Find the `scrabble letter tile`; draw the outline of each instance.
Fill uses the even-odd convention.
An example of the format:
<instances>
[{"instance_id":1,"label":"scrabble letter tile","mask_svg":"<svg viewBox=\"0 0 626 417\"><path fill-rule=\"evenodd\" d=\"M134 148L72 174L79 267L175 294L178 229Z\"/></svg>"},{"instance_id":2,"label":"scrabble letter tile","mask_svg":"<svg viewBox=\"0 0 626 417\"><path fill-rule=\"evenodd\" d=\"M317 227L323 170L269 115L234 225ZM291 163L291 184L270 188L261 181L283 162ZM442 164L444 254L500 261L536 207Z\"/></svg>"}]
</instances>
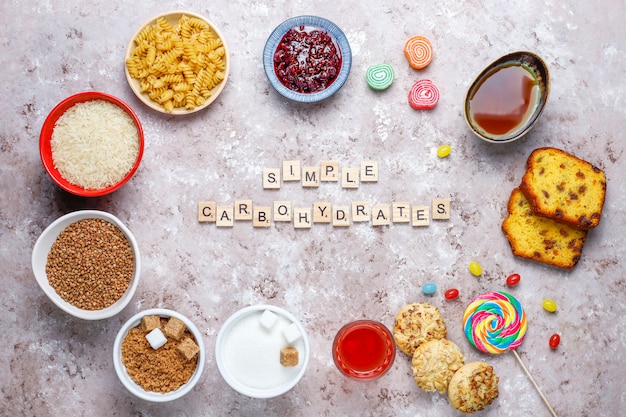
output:
<instances>
[{"instance_id":1,"label":"scrabble letter tile","mask_svg":"<svg viewBox=\"0 0 626 417\"><path fill-rule=\"evenodd\" d=\"M216 227L232 227L234 224L234 206L218 206L216 210Z\"/></svg>"},{"instance_id":2,"label":"scrabble letter tile","mask_svg":"<svg viewBox=\"0 0 626 417\"><path fill-rule=\"evenodd\" d=\"M432 220L450 219L450 199L434 199L432 202Z\"/></svg>"},{"instance_id":3,"label":"scrabble letter tile","mask_svg":"<svg viewBox=\"0 0 626 417\"><path fill-rule=\"evenodd\" d=\"M391 220L391 216L390 209L389 205L374 205L372 209L372 225L377 226L390 225Z\"/></svg>"},{"instance_id":4,"label":"scrabble letter tile","mask_svg":"<svg viewBox=\"0 0 626 417\"><path fill-rule=\"evenodd\" d=\"M330 182L338 182L339 178L339 163L334 161L323 161L320 165L321 170L320 177L321 181Z\"/></svg>"},{"instance_id":5,"label":"scrabble letter tile","mask_svg":"<svg viewBox=\"0 0 626 417\"><path fill-rule=\"evenodd\" d=\"M299 160L295 160L291 161L283 161L283 167L282 171L283 175L283 181L300 181L301 177L301 164Z\"/></svg>"},{"instance_id":6,"label":"scrabble letter tile","mask_svg":"<svg viewBox=\"0 0 626 417\"><path fill-rule=\"evenodd\" d=\"M234 219L237 221L248 221L252 220L253 216L252 205L252 200L235 200L235 208Z\"/></svg>"},{"instance_id":7,"label":"scrabble letter tile","mask_svg":"<svg viewBox=\"0 0 626 417\"><path fill-rule=\"evenodd\" d=\"M274 222L291 222L292 218L292 205L291 201L274 201L274 209L273 216Z\"/></svg>"},{"instance_id":8,"label":"scrabble letter tile","mask_svg":"<svg viewBox=\"0 0 626 417\"><path fill-rule=\"evenodd\" d=\"M361 167L360 178L361 182L378 182L378 162L374 161L365 161L361 163Z\"/></svg>"},{"instance_id":9,"label":"scrabble letter tile","mask_svg":"<svg viewBox=\"0 0 626 417\"><path fill-rule=\"evenodd\" d=\"M412 206L411 210L412 226L418 227L419 226L428 226L430 221L429 214L429 206Z\"/></svg>"},{"instance_id":10,"label":"scrabble letter tile","mask_svg":"<svg viewBox=\"0 0 626 417\"><path fill-rule=\"evenodd\" d=\"M392 223L409 223L411 219L410 204L407 202L393 202L392 205L393 210L392 217Z\"/></svg>"},{"instance_id":11,"label":"scrabble letter tile","mask_svg":"<svg viewBox=\"0 0 626 417\"><path fill-rule=\"evenodd\" d=\"M371 218L370 206L368 202L362 201L353 201L352 204L352 222L369 222Z\"/></svg>"},{"instance_id":12,"label":"scrabble letter tile","mask_svg":"<svg viewBox=\"0 0 626 417\"><path fill-rule=\"evenodd\" d=\"M327 202L313 202L313 223L331 223L331 213L332 207L331 203Z\"/></svg>"},{"instance_id":13,"label":"scrabble letter tile","mask_svg":"<svg viewBox=\"0 0 626 417\"><path fill-rule=\"evenodd\" d=\"M345 227L350 226L350 206L333 206L333 217L332 222L333 226L338 227Z\"/></svg>"},{"instance_id":14,"label":"scrabble letter tile","mask_svg":"<svg viewBox=\"0 0 626 417\"><path fill-rule=\"evenodd\" d=\"M341 170L342 180L342 188L359 188L359 169L355 168L344 168Z\"/></svg>"},{"instance_id":15,"label":"scrabble letter tile","mask_svg":"<svg viewBox=\"0 0 626 417\"><path fill-rule=\"evenodd\" d=\"M281 185L280 178L280 168L263 168L263 189L280 189Z\"/></svg>"},{"instance_id":16,"label":"scrabble letter tile","mask_svg":"<svg viewBox=\"0 0 626 417\"><path fill-rule=\"evenodd\" d=\"M261 207L253 206L253 227L270 227L271 223L271 207Z\"/></svg>"},{"instance_id":17,"label":"scrabble letter tile","mask_svg":"<svg viewBox=\"0 0 626 417\"><path fill-rule=\"evenodd\" d=\"M319 167L304 167L303 169L302 186L311 188L314 187L319 187L320 183L320 171Z\"/></svg>"},{"instance_id":18,"label":"scrabble letter tile","mask_svg":"<svg viewBox=\"0 0 626 417\"><path fill-rule=\"evenodd\" d=\"M200 202L198 205L198 222L210 222L214 223L216 220L215 214L216 214L216 202Z\"/></svg>"},{"instance_id":19,"label":"scrabble letter tile","mask_svg":"<svg viewBox=\"0 0 626 417\"><path fill-rule=\"evenodd\" d=\"M305 208L294 208L293 213L294 211L294 227L298 229L305 228L311 228L312 224L312 218L311 207Z\"/></svg>"}]
</instances>

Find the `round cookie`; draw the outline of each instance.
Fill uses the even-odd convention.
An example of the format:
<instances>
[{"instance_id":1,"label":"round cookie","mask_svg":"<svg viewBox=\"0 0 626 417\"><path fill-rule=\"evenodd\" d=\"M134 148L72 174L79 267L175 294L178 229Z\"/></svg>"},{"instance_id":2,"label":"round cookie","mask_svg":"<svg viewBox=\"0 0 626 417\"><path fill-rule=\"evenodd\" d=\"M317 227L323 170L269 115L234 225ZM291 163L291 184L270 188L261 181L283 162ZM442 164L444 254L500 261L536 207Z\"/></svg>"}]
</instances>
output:
<instances>
[{"instance_id":1,"label":"round cookie","mask_svg":"<svg viewBox=\"0 0 626 417\"><path fill-rule=\"evenodd\" d=\"M450 404L456 409L464 413L472 413L482 410L492 403L498 396L498 378L494 372L493 367L485 362L471 362L460 368L453 376L449 383L448 389L448 393Z\"/></svg>"},{"instance_id":2,"label":"round cookie","mask_svg":"<svg viewBox=\"0 0 626 417\"><path fill-rule=\"evenodd\" d=\"M396 344L401 351L407 355L412 357L415 350L422 343L429 340L446 338L446 326L443 318L438 308L427 303L412 303L406 305L400 309L396 316L393 329L393 333Z\"/></svg>"},{"instance_id":3,"label":"round cookie","mask_svg":"<svg viewBox=\"0 0 626 417\"><path fill-rule=\"evenodd\" d=\"M449 383L455 372L463 366L465 358L460 349L456 344L446 339L435 339L424 342L415 349L412 360L412 370L414 379L420 389L429 392L433 392L437 391L442 394L446 393Z\"/></svg>"}]
</instances>

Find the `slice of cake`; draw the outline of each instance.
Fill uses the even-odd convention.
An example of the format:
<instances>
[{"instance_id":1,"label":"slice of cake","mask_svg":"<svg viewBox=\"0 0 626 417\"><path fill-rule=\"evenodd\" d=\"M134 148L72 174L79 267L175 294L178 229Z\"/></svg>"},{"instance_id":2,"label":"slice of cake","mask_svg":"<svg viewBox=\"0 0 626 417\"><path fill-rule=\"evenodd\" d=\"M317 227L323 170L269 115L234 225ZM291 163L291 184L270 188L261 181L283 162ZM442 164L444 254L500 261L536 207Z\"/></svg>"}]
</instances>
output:
<instances>
[{"instance_id":1,"label":"slice of cake","mask_svg":"<svg viewBox=\"0 0 626 417\"><path fill-rule=\"evenodd\" d=\"M508 215L502 223L502 229L515 255L541 262L550 265L568 269L574 267L580 259L586 238L587 232L550 219L535 215L528 201L518 187L512 191L508 204Z\"/></svg>"},{"instance_id":2,"label":"slice of cake","mask_svg":"<svg viewBox=\"0 0 626 417\"><path fill-rule=\"evenodd\" d=\"M606 191L606 180L604 172L590 163L559 149L546 147L537 149L532 152L527 161L527 170L522 179L520 188L528 200L535 213L583 230L589 230L597 226L600 222Z\"/></svg>"}]
</instances>

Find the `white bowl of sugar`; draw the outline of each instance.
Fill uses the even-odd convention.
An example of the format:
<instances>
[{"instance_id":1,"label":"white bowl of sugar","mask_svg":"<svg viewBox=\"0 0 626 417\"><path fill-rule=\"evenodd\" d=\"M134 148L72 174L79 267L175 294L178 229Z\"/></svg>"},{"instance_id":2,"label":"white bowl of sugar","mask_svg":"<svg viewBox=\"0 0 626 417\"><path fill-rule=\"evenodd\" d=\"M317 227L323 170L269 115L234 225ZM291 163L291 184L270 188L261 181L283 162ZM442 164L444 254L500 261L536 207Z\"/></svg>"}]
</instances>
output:
<instances>
[{"instance_id":1,"label":"white bowl of sugar","mask_svg":"<svg viewBox=\"0 0 626 417\"><path fill-rule=\"evenodd\" d=\"M255 305L241 309L229 317L222 326L217 336L215 352L216 362L220 373L229 386L240 393L253 398L269 398L281 395L292 389L302 378L306 370L310 356L309 341L304 327L292 314L281 308L270 305Z\"/></svg>"}]
</instances>

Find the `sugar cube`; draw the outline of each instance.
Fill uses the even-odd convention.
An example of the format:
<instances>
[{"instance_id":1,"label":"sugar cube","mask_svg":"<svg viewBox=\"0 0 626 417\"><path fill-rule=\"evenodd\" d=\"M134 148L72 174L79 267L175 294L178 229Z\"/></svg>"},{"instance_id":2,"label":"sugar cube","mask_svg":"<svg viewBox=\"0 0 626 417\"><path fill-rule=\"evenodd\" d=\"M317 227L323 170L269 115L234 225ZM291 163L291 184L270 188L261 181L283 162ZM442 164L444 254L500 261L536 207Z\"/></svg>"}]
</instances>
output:
<instances>
[{"instance_id":1,"label":"sugar cube","mask_svg":"<svg viewBox=\"0 0 626 417\"><path fill-rule=\"evenodd\" d=\"M294 347L291 346L280 349L280 362L282 366L289 367L298 366L299 356L299 351Z\"/></svg>"},{"instance_id":2,"label":"sugar cube","mask_svg":"<svg viewBox=\"0 0 626 417\"><path fill-rule=\"evenodd\" d=\"M156 328L151 331L145 336L149 343L152 348L156 350L166 344L167 339L163 333L160 328Z\"/></svg>"},{"instance_id":3,"label":"sugar cube","mask_svg":"<svg viewBox=\"0 0 626 417\"><path fill-rule=\"evenodd\" d=\"M160 317L157 315L148 315L141 318L141 327L143 331L147 333L151 331L156 328L160 327Z\"/></svg>"},{"instance_id":4,"label":"sugar cube","mask_svg":"<svg viewBox=\"0 0 626 417\"><path fill-rule=\"evenodd\" d=\"M192 359L200 350L197 344L189 337L185 337L177 346L177 351L188 361Z\"/></svg>"},{"instance_id":5,"label":"sugar cube","mask_svg":"<svg viewBox=\"0 0 626 417\"><path fill-rule=\"evenodd\" d=\"M182 337L184 332L186 329L184 322L179 319L175 317L170 317L164 329L164 333L168 336L178 340Z\"/></svg>"},{"instance_id":6,"label":"sugar cube","mask_svg":"<svg viewBox=\"0 0 626 417\"><path fill-rule=\"evenodd\" d=\"M296 323L292 323L284 329L283 330L283 334L285 338L288 343L292 343L302 336L299 329Z\"/></svg>"},{"instance_id":7,"label":"sugar cube","mask_svg":"<svg viewBox=\"0 0 626 417\"><path fill-rule=\"evenodd\" d=\"M277 322L278 316L271 311L269 310L265 310L261 316L259 320L259 322L262 326L268 330L270 330L275 324Z\"/></svg>"}]
</instances>

